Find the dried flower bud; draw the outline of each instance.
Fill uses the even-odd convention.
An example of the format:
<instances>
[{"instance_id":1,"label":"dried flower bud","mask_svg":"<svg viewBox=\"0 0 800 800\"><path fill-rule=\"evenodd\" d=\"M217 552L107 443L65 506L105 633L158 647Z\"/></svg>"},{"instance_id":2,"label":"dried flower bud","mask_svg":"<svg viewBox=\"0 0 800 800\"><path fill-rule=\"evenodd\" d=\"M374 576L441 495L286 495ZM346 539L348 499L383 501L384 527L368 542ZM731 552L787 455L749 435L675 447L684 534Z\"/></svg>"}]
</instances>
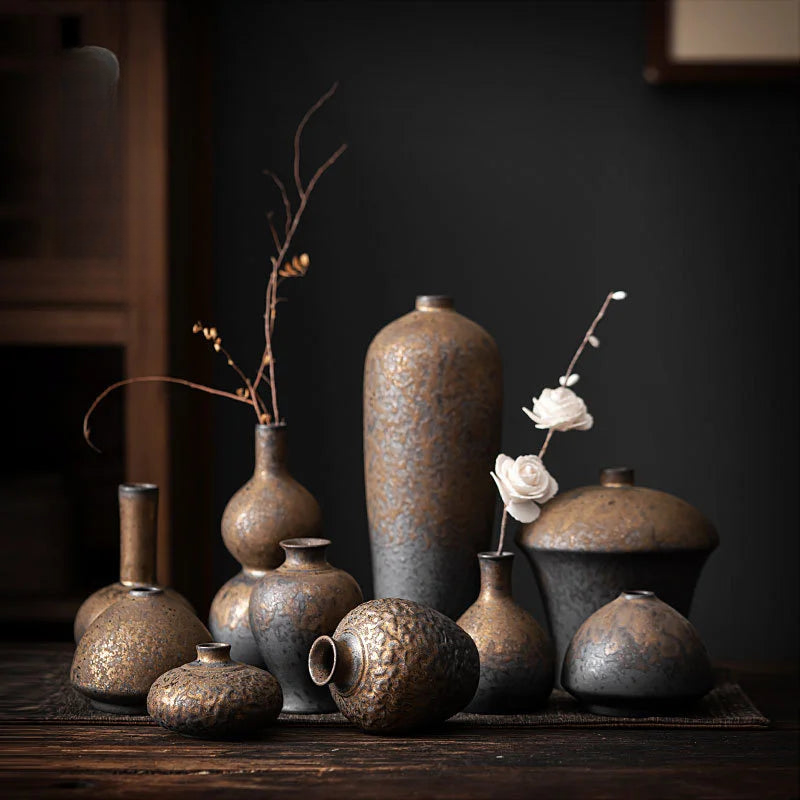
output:
<instances>
[{"instance_id":1,"label":"dried flower bud","mask_svg":"<svg viewBox=\"0 0 800 800\"><path fill-rule=\"evenodd\" d=\"M248 389L244 389L242 396L246 399L249 398L249 391Z\"/></svg>"},{"instance_id":2,"label":"dried flower bud","mask_svg":"<svg viewBox=\"0 0 800 800\"><path fill-rule=\"evenodd\" d=\"M592 347L597 348L600 346L600 341L596 336L592 335L591 334L588 338L589 343Z\"/></svg>"},{"instance_id":3,"label":"dried flower bud","mask_svg":"<svg viewBox=\"0 0 800 800\"><path fill-rule=\"evenodd\" d=\"M219 352L221 348L221 344L219 340L218 340L214 342L213 347L216 352Z\"/></svg>"},{"instance_id":4,"label":"dried flower bud","mask_svg":"<svg viewBox=\"0 0 800 800\"><path fill-rule=\"evenodd\" d=\"M263 362L264 365L268 365L270 363L271 359L270 355L268 354L267 353L264 357Z\"/></svg>"},{"instance_id":5,"label":"dried flower bud","mask_svg":"<svg viewBox=\"0 0 800 800\"><path fill-rule=\"evenodd\" d=\"M210 339L210 332L208 328L203 328L202 332L205 339Z\"/></svg>"},{"instance_id":6,"label":"dried flower bud","mask_svg":"<svg viewBox=\"0 0 800 800\"><path fill-rule=\"evenodd\" d=\"M269 415L263 412L260 416L260 420L261 424L268 424L269 422Z\"/></svg>"},{"instance_id":7,"label":"dried flower bud","mask_svg":"<svg viewBox=\"0 0 800 800\"><path fill-rule=\"evenodd\" d=\"M229 358L227 361L228 366L233 366L233 363L232 359Z\"/></svg>"},{"instance_id":8,"label":"dried flower bud","mask_svg":"<svg viewBox=\"0 0 800 800\"><path fill-rule=\"evenodd\" d=\"M236 389L236 395L241 397L242 395L243 397L243 391L241 387L240 387Z\"/></svg>"},{"instance_id":9,"label":"dried flower bud","mask_svg":"<svg viewBox=\"0 0 800 800\"><path fill-rule=\"evenodd\" d=\"M195 334L201 331L202 329L202 325L199 321L192 326L192 333Z\"/></svg>"},{"instance_id":10,"label":"dried flower bud","mask_svg":"<svg viewBox=\"0 0 800 800\"><path fill-rule=\"evenodd\" d=\"M300 265L305 269L309 268L310 263L310 259L307 253L302 253L299 258Z\"/></svg>"},{"instance_id":11,"label":"dried flower bud","mask_svg":"<svg viewBox=\"0 0 800 800\"><path fill-rule=\"evenodd\" d=\"M624 300L627 296L627 292L621 290L613 292L611 296L613 300Z\"/></svg>"},{"instance_id":12,"label":"dried flower bud","mask_svg":"<svg viewBox=\"0 0 800 800\"><path fill-rule=\"evenodd\" d=\"M570 387L576 384L580 380L580 376L576 373L571 373L568 379L564 376L559 376L559 385L564 386Z\"/></svg>"},{"instance_id":13,"label":"dried flower bud","mask_svg":"<svg viewBox=\"0 0 800 800\"><path fill-rule=\"evenodd\" d=\"M218 338L218 333L216 328L214 327L213 327L209 329L209 334L211 338L217 340Z\"/></svg>"}]
</instances>

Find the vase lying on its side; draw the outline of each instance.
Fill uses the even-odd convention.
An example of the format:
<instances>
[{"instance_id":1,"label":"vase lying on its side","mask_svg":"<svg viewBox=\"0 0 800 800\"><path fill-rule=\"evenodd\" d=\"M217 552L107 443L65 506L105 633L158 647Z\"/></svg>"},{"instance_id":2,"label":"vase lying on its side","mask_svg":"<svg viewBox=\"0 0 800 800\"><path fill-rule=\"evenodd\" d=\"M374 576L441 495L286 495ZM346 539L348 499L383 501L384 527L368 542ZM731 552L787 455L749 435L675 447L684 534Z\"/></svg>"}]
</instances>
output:
<instances>
[{"instance_id":1,"label":"vase lying on its side","mask_svg":"<svg viewBox=\"0 0 800 800\"><path fill-rule=\"evenodd\" d=\"M244 568L221 588L213 600L209 616L209 625L217 641L232 644L231 656L237 661L263 667L264 663L250 629L249 612L250 593L257 582L270 570L280 566L283 555L278 543L285 539L317 536L321 530L321 511L314 497L289 474L287 466L287 430L284 424L274 425L257 425L255 431L255 470L249 481L235 493L227 505L222 518L222 534L226 547Z\"/></svg>"},{"instance_id":2,"label":"vase lying on its side","mask_svg":"<svg viewBox=\"0 0 800 800\"><path fill-rule=\"evenodd\" d=\"M558 678L567 647L574 633L587 617L631 586L646 586L682 614L688 616L694 590L704 563L718 544L718 536L714 527L701 513L684 501L667 493L633 485L633 471L624 467L602 470L601 485L579 488L558 495L544 505L537 521L521 527L516 540L531 562L542 594L552 635L556 646L556 674Z\"/></svg>"},{"instance_id":3,"label":"vase lying on its side","mask_svg":"<svg viewBox=\"0 0 800 800\"><path fill-rule=\"evenodd\" d=\"M369 601L355 608L340 622L332 636L323 636L315 641L308 656L308 668L314 683L320 686L330 685L330 692L339 709L345 717L368 733L389 734L408 732L441 722L463 709L473 697L479 681L480 666L477 648L472 639L454 622L435 610L407 600L390 598Z\"/></svg>"},{"instance_id":4,"label":"vase lying on its side","mask_svg":"<svg viewBox=\"0 0 800 800\"><path fill-rule=\"evenodd\" d=\"M478 598L458 620L459 626L467 632L476 643L480 658L480 681L474 697L465 710L474 713L501 714L529 712L541 707L547 702L554 684L554 651L550 639L533 617L513 601L511 589L511 574L513 563L513 552L483 552L478 556L481 573L481 589Z\"/></svg>"},{"instance_id":5,"label":"vase lying on its side","mask_svg":"<svg viewBox=\"0 0 800 800\"><path fill-rule=\"evenodd\" d=\"M113 603L122 598L134 587L155 585L156 571L158 487L152 484L129 483L120 485L118 489L120 520L120 576L118 581L98 590L83 602L78 611L74 623L74 640L78 643L88 626ZM165 594L191 608L183 596L171 588L164 588Z\"/></svg>"},{"instance_id":6,"label":"vase lying on its side","mask_svg":"<svg viewBox=\"0 0 800 800\"><path fill-rule=\"evenodd\" d=\"M578 629L567 650L562 673L562 685L593 713L615 716L641 716L669 712L697 701L713 687L713 676L709 656L698 634L688 620L648 590L624 591L613 601L592 614Z\"/></svg>"},{"instance_id":7,"label":"vase lying on its side","mask_svg":"<svg viewBox=\"0 0 800 800\"><path fill-rule=\"evenodd\" d=\"M277 680L267 671L230 660L230 644L216 643L198 644L196 660L164 673L151 686L147 700L147 712L162 726L186 736L211 739L240 738L253 734L274 722L282 708L282 692Z\"/></svg>"},{"instance_id":8,"label":"vase lying on its side","mask_svg":"<svg viewBox=\"0 0 800 800\"><path fill-rule=\"evenodd\" d=\"M349 574L330 565L325 557L330 540L313 538L298 538L280 542L287 558L280 567L266 573L253 589L250 600L250 626L267 669L279 680L283 693L283 711L303 714L333 712L336 708L328 690L315 685L308 674L308 655L310 647L319 636L332 634L343 617L364 600L359 586Z\"/></svg>"}]
</instances>

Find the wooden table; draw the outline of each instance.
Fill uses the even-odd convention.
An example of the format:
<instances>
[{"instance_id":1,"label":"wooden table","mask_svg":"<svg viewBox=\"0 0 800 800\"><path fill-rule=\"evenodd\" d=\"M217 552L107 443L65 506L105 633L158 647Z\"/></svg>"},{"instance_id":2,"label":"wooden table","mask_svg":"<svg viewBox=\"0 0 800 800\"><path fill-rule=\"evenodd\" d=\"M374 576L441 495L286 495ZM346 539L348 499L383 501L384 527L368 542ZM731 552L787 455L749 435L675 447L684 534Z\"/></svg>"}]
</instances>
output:
<instances>
[{"instance_id":1,"label":"wooden table","mask_svg":"<svg viewBox=\"0 0 800 800\"><path fill-rule=\"evenodd\" d=\"M768 730L539 729L459 728L442 733L400 738L373 737L346 726L279 725L265 738L255 742L217 743L185 739L155 726L0 720L0 797L68 798L72 797L143 798L257 796L311 798L451 798L494 797L506 799L538 797L581 798L789 798L798 796L798 676L794 666L729 665L754 702L774 723ZM39 680L49 651L42 647L40 659L30 658L30 681ZM0 653L0 658L11 658L15 651L7 646Z\"/></svg>"}]
</instances>

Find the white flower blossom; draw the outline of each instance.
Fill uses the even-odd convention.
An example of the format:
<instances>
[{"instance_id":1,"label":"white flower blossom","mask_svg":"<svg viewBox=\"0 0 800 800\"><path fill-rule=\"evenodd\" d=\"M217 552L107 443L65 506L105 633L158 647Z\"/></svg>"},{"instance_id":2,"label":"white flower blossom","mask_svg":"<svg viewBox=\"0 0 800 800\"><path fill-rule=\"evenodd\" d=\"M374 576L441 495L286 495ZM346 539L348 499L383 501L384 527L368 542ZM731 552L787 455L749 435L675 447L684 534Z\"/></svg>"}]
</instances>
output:
<instances>
[{"instance_id":1,"label":"white flower blossom","mask_svg":"<svg viewBox=\"0 0 800 800\"><path fill-rule=\"evenodd\" d=\"M613 292L611 296L613 300L624 300L627 296L627 292L621 290Z\"/></svg>"},{"instance_id":2,"label":"white flower blossom","mask_svg":"<svg viewBox=\"0 0 800 800\"><path fill-rule=\"evenodd\" d=\"M558 484L537 455L520 456L515 460L503 454L496 456L495 471L490 473L496 484L506 510L515 519L523 523L529 523L537 519L540 513L539 505L549 501L558 491Z\"/></svg>"},{"instance_id":3,"label":"white flower blossom","mask_svg":"<svg viewBox=\"0 0 800 800\"><path fill-rule=\"evenodd\" d=\"M524 412L532 419L538 429L550 429L558 431L581 430L589 430L593 425L593 418L588 412L584 401L570 389L564 386L553 389L544 388L539 396L532 399L533 409L523 408Z\"/></svg>"},{"instance_id":4,"label":"white flower blossom","mask_svg":"<svg viewBox=\"0 0 800 800\"><path fill-rule=\"evenodd\" d=\"M592 347L597 348L600 346L600 341L596 336L592 335L591 334L588 338L589 343Z\"/></svg>"},{"instance_id":5,"label":"white flower blossom","mask_svg":"<svg viewBox=\"0 0 800 800\"><path fill-rule=\"evenodd\" d=\"M569 377L563 376L559 376L559 385L564 386L570 387L576 384L580 380L580 376L576 373L571 373Z\"/></svg>"}]
</instances>

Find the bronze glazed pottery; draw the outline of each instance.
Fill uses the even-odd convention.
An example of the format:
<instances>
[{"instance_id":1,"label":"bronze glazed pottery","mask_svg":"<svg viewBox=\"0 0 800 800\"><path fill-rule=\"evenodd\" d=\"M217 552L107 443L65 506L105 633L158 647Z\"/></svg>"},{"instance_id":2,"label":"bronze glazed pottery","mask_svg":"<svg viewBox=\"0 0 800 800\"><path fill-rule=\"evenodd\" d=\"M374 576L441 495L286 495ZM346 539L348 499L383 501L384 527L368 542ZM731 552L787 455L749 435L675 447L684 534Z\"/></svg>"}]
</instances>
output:
<instances>
[{"instance_id":1,"label":"bronze glazed pottery","mask_svg":"<svg viewBox=\"0 0 800 800\"><path fill-rule=\"evenodd\" d=\"M419 296L414 311L387 325L373 340L366 356L364 376L364 452L366 489L375 597L402 597L433 607L455 620L473 600L478 590L477 552L488 548L494 515L495 499L491 482L486 480L500 446L502 399L502 364L497 346L485 329L454 311L451 297Z\"/></svg>"},{"instance_id":2,"label":"bronze glazed pottery","mask_svg":"<svg viewBox=\"0 0 800 800\"><path fill-rule=\"evenodd\" d=\"M700 512L684 501L667 493L634 485L633 469L613 468L602 470L600 485L575 489L558 495L544 505L538 520L520 528L516 541L530 561L541 590L552 636L556 646L556 673L558 677L566 649L574 633L585 619L630 586L646 586L684 616L688 616L695 587L704 563L718 544L718 536L714 527Z\"/></svg>"},{"instance_id":3,"label":"bronze glazed pottery","mask_svg":"<svg viewBox=\"0 0 800 800\"><path fill-rule=\"evenodd\" d=\"M466 708L466 712L502 714L527 712L541 707L547 702L554 684L554 651L550 639L533 617L513 601L511 587L513 553L482 552L478 556L481 573L481 589L478 598L458 620L458 624L476 643L480 659L480 681L474 698Z\"/></svg>"},{"instance_id":4,"label":"bronze glazed pottery","mask_svg":"<svg viewBox=\"0 0 800 800\"><path fill-rule=\"evenodd\" d=\"M152 684L161 674L192 659L197 645L211 638L206 628L184 603L176 600L157 587L142 587L129 590L128 594L101 613L87 629L77 646L72 663L70 678L74 688L87 697L96 708L105 712L127 714L145 713L147 694Z\"/></svg>"},{"instance_id":5,"label":"bronze glazed pottery","mask_svg":"<svg viewBox=\"0 0 800 800\"><path fill-rule=\"evenodd\" d=\"M287 468L287 430L285 424L275 425L257 425L255 429L255 468L252 478L235 493L225 508L222 521L222 536L228 550L243 565L243 570L222 586L213 600L209 616L209 625L216 640L232 644L232 656L235 660L263 667L263 662L250 630L249 617L250 590L266 572L279 566L284 556L279 544L283 539L319 536L322 524L320 508L313 496L290 475Z\"/></svg>"},{"instance_id":6,"label":"bronze glazed pottery","mask_svg":"<svg viewBox=\"0 0 800 800\"><path fill-rule=\"evenodd\" d=\"M712 669L708 654L694 627L680 614L649 591L628 591L590 616L579 628L567 650L562 671L562 685L593 713L616 716L621 715L641 716L661 713L691 704L705 695L713 686Z\"/></svg>"},{"instance_id":7,"label":"bronze glazed pottery","mask_svg":"<svg viewBox=\"0 0 800 800\"><path fill-rule=\"evenodd\" d=\"M158 486L151 484L131 483L120 485L118 491L120 518L120 577L119 581L99 589L83 602L78 611L74 623L74 637L76 644L93 620L114 602L122 598L135 586L155 586L156 569ZM170 588L164 588L165 593L191 607L182 595Z\"/></svg>"},{"instance_id":8,"label":"bronze glazed pottery","mask_svg":"<svg viewBox=\"0 0 800 800\"><path fill-rule=\"evenodd\" d=\"M332 712L336 710L329 691L314 684L308 673L308 655L310 647L318 636L332 634L343 617L363 601L362 592L354 579L347 573L330 565L325 557L330 540L315 538L297 538L280 542L287 558L280 567L265 574L252 591L250 601L250 625L267 669L279 680L283 693L283 708L285 712L304 714Z\"/></svg>"},{"instance_id":9,"label":"bronze glazed pottery","mask_svg":"<svg viewBox=\"0 0 800 800\"><path fill-rule=\"evenodd\" d=\"M408 600L387 598L369 601L352 610L340 623L332 636L323 636L315 641L308 658L308 668L314 682L321 687L329 684L331 694L341 712L345 717L368 733L389 734L408 732L439 723L460 711L470 702L478 685L480 670L478 651L474 642L456 623L433 609Z\"/></svg>"},{"instance_id":10,"label":"bronze glazed pottery","mask_svg":"<svg viewBox=\"0 0 800 800\"><path fill-rule=\"evenodd\" d=\"M222 643L204 643L197 645L197 659L167 672L159 677L151 686L147 699L147 712L162 726L188 737L219 739L242 738L255 733L273 723L280 712L282 704L281 689L276 679L266 671L230 660L230 645Z\"/></svg>"}]
</instances>

